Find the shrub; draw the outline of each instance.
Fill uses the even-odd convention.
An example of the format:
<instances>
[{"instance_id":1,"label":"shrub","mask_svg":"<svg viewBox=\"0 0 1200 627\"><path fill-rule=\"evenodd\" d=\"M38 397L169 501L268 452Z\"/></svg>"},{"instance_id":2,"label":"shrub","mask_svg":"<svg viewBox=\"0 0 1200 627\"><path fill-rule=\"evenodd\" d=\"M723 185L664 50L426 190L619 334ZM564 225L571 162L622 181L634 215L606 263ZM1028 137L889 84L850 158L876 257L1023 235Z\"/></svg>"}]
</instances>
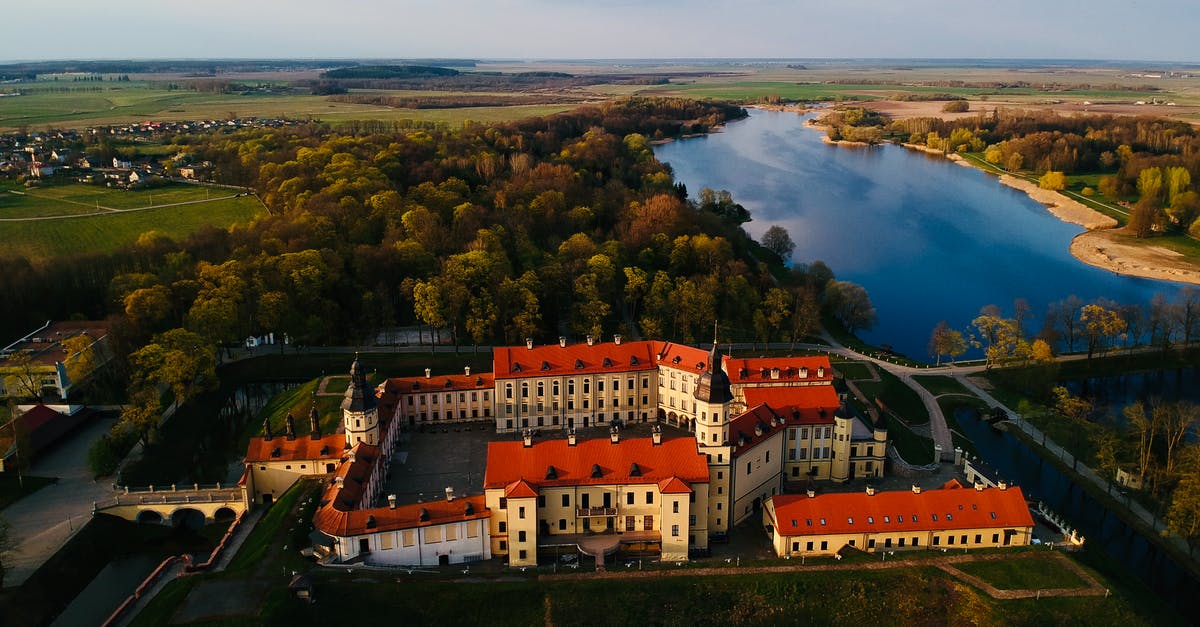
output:
<instances>
[{"instance_id":1,"label":"shrub","mask_svg":"<svg viewBox=\"0 0 1200 627\"><path fill-rule=\"evenodd\" d=\"M969 110L969 102L965 100L955 100L947 103L943 106L942 111L945 112L952 113L965 112Z\"/></svg>"}]
</instances>

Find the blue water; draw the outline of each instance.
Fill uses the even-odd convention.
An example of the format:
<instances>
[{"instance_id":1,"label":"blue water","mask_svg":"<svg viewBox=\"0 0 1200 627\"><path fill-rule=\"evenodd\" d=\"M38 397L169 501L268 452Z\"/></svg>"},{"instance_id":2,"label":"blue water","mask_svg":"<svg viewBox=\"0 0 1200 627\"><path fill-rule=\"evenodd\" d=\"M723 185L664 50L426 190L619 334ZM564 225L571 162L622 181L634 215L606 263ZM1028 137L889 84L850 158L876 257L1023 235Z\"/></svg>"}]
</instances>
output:
<instances>
[{"instance_id":1,"label":"blue water","mask_svg":"<svg viewBox=\"0 0 1200 627\"><path fill-rule=\"evenodd\" d=\"M748 119L728 124L724 132L656 146L656 156L669 164L694 197L704 187L729 190L754 216L745 229L756 238L774 223L786 227L796 245L794 262L825 261L839 278L864 285L877 309L879 323L859 336L875 345L886 344L915 359L926 359L930 332L941 319L963 331L984 305L997 304L1010 316L1015 298L1026 298L1032 309L1032 331L1037 331L1048 304L1074 294L1088 301L1102 296L1123 303L1148 303L1156 291L1175 296L1178 284L1118 276L1076 261L1068 252L1070 240L1083 229L1054 218L1043 206L981 171L893 145L853 148L825 145L819 132L802 126L806 118L793 113L752 110Z\"/></svg>"}]
</instances>

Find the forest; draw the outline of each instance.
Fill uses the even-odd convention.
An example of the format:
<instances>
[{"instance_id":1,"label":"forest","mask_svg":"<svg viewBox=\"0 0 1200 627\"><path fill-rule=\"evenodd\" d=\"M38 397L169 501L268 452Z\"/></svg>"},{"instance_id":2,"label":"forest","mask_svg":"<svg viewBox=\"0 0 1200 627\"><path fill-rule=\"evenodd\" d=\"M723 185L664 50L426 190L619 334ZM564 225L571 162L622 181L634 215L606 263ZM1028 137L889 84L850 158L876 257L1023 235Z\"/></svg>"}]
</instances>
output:
<instances>
[{"instance_id":1,"label":"forest","mask_svg":"<svg viewBox=\"0 0 1200 627\"><path fill-rule=\"evenodd\" d=\"M805 312L804 330L817 322L813 302L833 274L820 263L785 273L781 260L792 251L786 233L775 232L770 249L756 243L740 228L750 215L727 194L704 190L694 201L651 152L649 141L704 131L745 114L739 107L681 99L627 98L552 116L493 126L472 124L460 129L408 124L351 135L316 125L175 137L171 148L214 163L218 181L256 188L270 214L228 230L208 228L181 242L148 232L133 249L115 255L65 258L38 266L22 258L0 257L0 314L5 334L16 337L48 318L119 316L127 352L172 329L183 328L213 345L236 343L248 335L272 332L301 344L364 342L378 327L419 324L448 329L457 344L509 343L616 332L689 341L707 337L714 319L738 337L793 335L793 312ZM800 287L812 287L807 309Z\"/></svg>"}]
</instances>

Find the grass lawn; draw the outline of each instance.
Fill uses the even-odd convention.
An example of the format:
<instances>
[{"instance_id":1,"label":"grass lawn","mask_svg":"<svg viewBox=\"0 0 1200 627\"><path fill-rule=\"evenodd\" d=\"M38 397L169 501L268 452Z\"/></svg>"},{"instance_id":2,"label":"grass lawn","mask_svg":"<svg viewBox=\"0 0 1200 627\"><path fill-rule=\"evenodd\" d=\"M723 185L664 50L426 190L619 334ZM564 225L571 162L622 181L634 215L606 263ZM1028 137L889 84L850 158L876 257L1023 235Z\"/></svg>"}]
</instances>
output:
<instances>
[{"instance_id":1,"label":"grass lawn","mask_svg":"<svg viewBox=\"0 0 1200 627\"><path fill-rule=\"evenodd\" d=\"M860 381L856 382L862 392L872 398L879 398L890 409L898 414L906 421L911 424L926 424L929 420L929 415L919 395L899 379L881 368L877 368L881 381L877 382L869 381Z\"/></svg>"},{"instance_id":2,"label":"grass lawn","mask_svg":"<svg viewBox=\"0 0 1200 627\"><path fill-rule=\"evenodd\" d=\"M1041 559L1037 557L1027 557L1023 559L972 562L958 565L958 569L979 578L1001 590L1032 589L1056 589L1085 587L1086 583L1074 572L1069 569L1056 559Z\"/></svg>"},{"instance_id":3,"label":"grass lawn","mask_svg":"<svg viewBox=\"0 0 1200 627\"><path fill-rule=\"evenodd\" d=\"M230 190L193 185L175 184L140 190L126 190L110 188L104 186L62 181L56 181L52 184L28 189L13 182L0 183L0 218L50 217L68 215L101 214L114 209L131 209L227 197L235 194Z\"/></svg>"},{"instance_id":4,"label":"grass lawn","mask_svg":"<svg viewBox=\"0 0 1200 627\"><path fill-rule=\"evenodd\" d=\"M959 447L977 457L979 454L972 441L964 435L955 415L956 410L966 407L973 408L977 411L984 412L988 409L985 402L973 396L950 395L939 398L937 402L942 411L948 426L951 431L952 441L955 447Z\"/></svg>"},{"instance_id":5,"label":"grass lawn","mask_svg":"<svg viewBox=\"0 0 1200 627\"><path fill-rule=\"evenodd\" d=\"M16 472L6 472L0 475L0 511L23 497L33 493L56 480L52 478L25 475L19 480Z\"/></svg>"},{"instance_id":6,"label":"grass lawn","mask_svg":"<svg viewBox=\"0 0 1200 627\"><path fill-rule=\"evenodd\" d=\"M921 375L916 375L912 378L922 386L936 396L944 394L961 394L973 396L967 388L961 384L958 380L951 376Z\"/></svg>"},{"instance_id":7,"label":"grass lawn","mask_svg":"<svg viewBox=\"0 0 1200 627\"><path fill-rule=\"evenodd\" d=\"M891 444L905 461L914 465L922 465L932 463L934 459L933 449L934 443L931 439L918 435L902 424L893 420L888 423L888 437Z\"/></svg>"},{"instance_id":8,"label":"grass lawn","mask_svg":"<svg viewBox=\"0 0 1200 627\"><path fill-rule=\"evenodd\" d=\"M140 235L149 231L156 231L176 239L184 238L204 226L227 227L235 223L246 222L264 210L260 202L251 195L190 205L162 207L127 213L107 213L67 219L13 222L0 222L0 239L9 253L23 255L33 259L45 259L65 255L112 252L135 243ZM142 202L134 199L121 199L126 203ZM156 194L154 201L158 205L160 201ZM147 194L151 191L142 191L135 194Z\"/></svg>"},{"instance_id":9,"label":"grass lawn","mask_svg":"<svg viewBox=\"0 0 1200 627\"><path fill-rule=\"evenodd\" d=\"M864 362L856 362L847 361L843 362L834 362L832 365L835 370L841 373L848 379L856 381L872 379L872 375L868 364Z\"/></svg>"}]
</instances>

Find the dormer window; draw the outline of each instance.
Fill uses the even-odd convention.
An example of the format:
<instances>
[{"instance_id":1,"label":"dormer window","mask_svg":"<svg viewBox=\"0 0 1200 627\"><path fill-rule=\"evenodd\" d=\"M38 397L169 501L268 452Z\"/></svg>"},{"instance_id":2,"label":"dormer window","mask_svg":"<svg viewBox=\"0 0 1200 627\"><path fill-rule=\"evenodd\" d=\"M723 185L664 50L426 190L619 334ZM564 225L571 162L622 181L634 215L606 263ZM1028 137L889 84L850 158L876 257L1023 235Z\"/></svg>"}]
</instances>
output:
<instances>
[{"instance_id":1,"label":"dormer window","mask_svg":"<svg viewBox=\"0 0 1200 627\"><path fill-rule=\"evenodd\" d=\"M679 364L681 361L681 356L678 356L678 355L673 358L672 363L675 364Z\"/></svg>"},{"instance_id":2,"label":"dormer window","mask_svg":"<svg viewBox=\"0 0 1200 627\"><path fill-rule=\"evenodd\" d=\"M581 359L577 359L574 364L575 369L582 369L584 368L584 364Z\"/></svg>"},{"instance_id":3,"label":"dormer window","mask_svg":"<svg viewBox=\"0 0 1200 627\"><path fill-rule=\"evenodd\" d=\"M549 465L547 469L545 476L545 480L553 480L557 479L557 470L553 465Z\"/></svg>"},{"instance_id":4,"label":"dormer window","mask_svg":"<svg viewBox=\"0 0 1200 627\"><path fill-rule=\"evenodd\" d=\"M514 363L512 369L513 372L521 372L522 370L521 365L518 363Z\"/></svg>"},{"instance_id":5,"label":"dormer window","mask_svg":"<svg viewBox=\"0 0 1200 627\"><path fill-rule=\"evenodd\" d=\"M544 359L541 365L541 370L543 371L547 371L551 369L550 365L547 360L546 362Z\"/></svg>"},{"instance_id":6,"label":"dormer window","mask_svg":"<svg viewBox=\"0 0 1200 627\"><path fill-rule=\"evenodd\" d=\"M632 462L629 473L630 477L638 477L642 476L642 472L639 466L636 462Z\"/></svg>"},{"instance_id":7,"label":"dormer window","mask_svg":"<svg viewBox=\"0 0 1200 627\"><path fill-rule=\"evenodd\" d=\"M607 368L608 367L612 367L613 363L611 359L607 357L606 356L603 360L603 366Z\"/></svg>"},{"instance_id":8,"label":"dormer window","mask_svg":"<svg viewBox=\"0 0 1200 627\"><path fill-rule=\"evenodd\" d=\"M635 366L639 365L639 361L637 356L632 356L630 360L630 364L631 366Z\"/></svg>"},{"instance_id":9,"label":"dormer window","mask_svg":"<svg viewBox=\"0 0 1200 627\"><path fill-rule=\"evenodd\" d=\"M601 469L598 464L593 464L591 474L591 478L602 478L603 474Z\"/></svg>"}]
</instances>

